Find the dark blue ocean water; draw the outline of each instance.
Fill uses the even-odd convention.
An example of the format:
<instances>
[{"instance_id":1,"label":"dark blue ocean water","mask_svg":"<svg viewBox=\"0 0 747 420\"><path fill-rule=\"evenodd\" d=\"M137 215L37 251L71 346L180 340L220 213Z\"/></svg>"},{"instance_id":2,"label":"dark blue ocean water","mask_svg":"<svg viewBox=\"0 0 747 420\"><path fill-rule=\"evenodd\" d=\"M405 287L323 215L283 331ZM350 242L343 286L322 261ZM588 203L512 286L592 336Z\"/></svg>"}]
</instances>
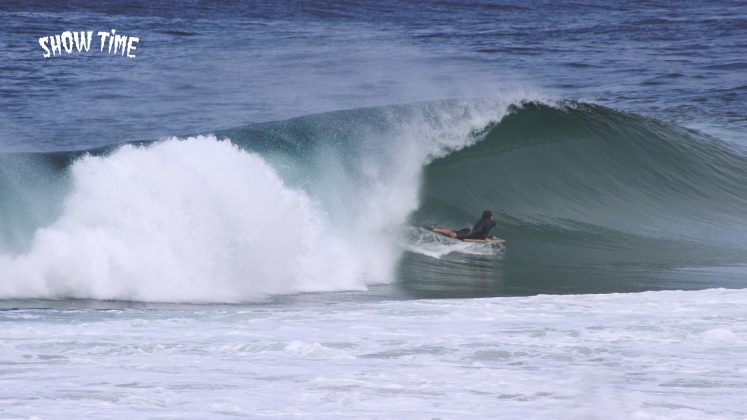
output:
<instances>
[{"instance_id":1,"label":"dark blue ocean water","mask_svg":"<svg viewBox=\"0 0 747 420\"><path fill-rule=\"evenodd\" d=\"M521 97L524 93L587 101L700 129L728 141L742 141L747 129L747 3L740 1L686 2L633 1L627 2L595 1L560 2L458 1L407 2L389 1L280 2L138 1L81 1L0 1L0 151L67 150L179 134L189 134L325 111L456 97ZM110 31L141 38L134 59L94 52L44 59L37 38L67 31Z\"/></svg>"}]
</instances>

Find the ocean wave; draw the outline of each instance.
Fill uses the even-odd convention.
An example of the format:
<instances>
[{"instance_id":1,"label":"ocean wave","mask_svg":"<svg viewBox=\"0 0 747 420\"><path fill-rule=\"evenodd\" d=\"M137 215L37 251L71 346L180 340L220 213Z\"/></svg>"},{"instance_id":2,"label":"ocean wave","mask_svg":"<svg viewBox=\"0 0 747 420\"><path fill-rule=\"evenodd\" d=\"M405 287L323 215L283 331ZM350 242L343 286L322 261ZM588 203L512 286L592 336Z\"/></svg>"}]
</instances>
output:
<instances>
[{"instance_id":1,"label":"ocean wave","mask_svg":"<svg viewBox=\"0 0 747 420\"><path fill-rule=\"evenodd\" d=\"M363 290L372 284L394 282L408 293L438 297L555 292L592 292L683 287L683 267L740 264L746 256L747 158L716 139L681 127L591 104L523 97L498 100L454 100L342 111L217 131L215 135L145 142L90 151L0 156L0 298L80 298L188 302L238 302L265 298L270 295L316 291ZM470 224L483 209L492 209L498 221L497 234L509 240L503 249L486 249L440 240L423 228L431 224L459 227Z\"/></svg>"}]
</instances>

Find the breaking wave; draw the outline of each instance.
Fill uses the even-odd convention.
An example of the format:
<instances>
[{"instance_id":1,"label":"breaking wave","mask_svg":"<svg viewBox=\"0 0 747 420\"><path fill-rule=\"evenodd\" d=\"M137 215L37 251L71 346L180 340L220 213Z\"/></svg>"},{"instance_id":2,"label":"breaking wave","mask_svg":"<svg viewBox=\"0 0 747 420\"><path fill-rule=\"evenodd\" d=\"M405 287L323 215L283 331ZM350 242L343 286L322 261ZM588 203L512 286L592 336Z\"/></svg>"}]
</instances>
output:
<instances>
[{"instance_id":1,"label":"breaking wave","mask_svg":"<svg viewBox=\"0 0 747 420\"><path fill-rule=\"evenodd\" d=\"M373 284L393 282L416 295L455 296L546 292L618 290L684 287L675 271L694 266L727 266L741 263L747 254L747 158L720 141L691 130L591 104L508 99L436 102L335 112L217 131L214 135L169 139L80 152L2 155L0 162L0 298L81 298L181 302L242 302L279 294L317 291L362 290ZM461 226L471 224L483 209L492 209L498 220L497 233L509 241L498 253L441 240L423 228L430 224ZM454 287L456 278L465 288Z\"/></svg>"}]
</instances>

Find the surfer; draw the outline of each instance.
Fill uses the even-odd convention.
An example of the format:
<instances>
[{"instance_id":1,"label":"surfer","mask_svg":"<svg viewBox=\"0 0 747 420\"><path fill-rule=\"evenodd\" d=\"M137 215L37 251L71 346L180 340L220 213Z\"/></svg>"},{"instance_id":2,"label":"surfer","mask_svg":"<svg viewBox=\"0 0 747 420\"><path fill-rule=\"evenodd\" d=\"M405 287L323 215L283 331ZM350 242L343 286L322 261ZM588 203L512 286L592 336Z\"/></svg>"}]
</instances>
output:
<instances>
[{"instance_id":1,"label":"surfer","mask_svg":"<svg viewBox=\"0 0 747 420\"><path fill-rule=\"evenodd\" d=\"M465 228L454 231L446 228L433 228L432 230L437 233L450 237L450 238L462 240L467 239L477 239L484 240L490 238L492 239L496 237L489 237L489 232L497 223L492 219L492 214L489 210L485 210L482 215L482 218L476 223L472 229L468 228Z\"/></svg>"}]
</instances>

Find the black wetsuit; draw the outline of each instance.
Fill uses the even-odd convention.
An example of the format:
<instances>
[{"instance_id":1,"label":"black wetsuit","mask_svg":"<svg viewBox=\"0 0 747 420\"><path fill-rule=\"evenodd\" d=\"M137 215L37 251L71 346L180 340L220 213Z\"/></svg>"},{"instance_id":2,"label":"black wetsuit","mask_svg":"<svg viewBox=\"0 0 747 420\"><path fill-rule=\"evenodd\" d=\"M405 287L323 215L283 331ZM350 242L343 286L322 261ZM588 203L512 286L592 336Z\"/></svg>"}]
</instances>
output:
<instances>
[{"instance_id":1,"label":"black wetsuit","mask_svg":"<svg viewBox=\"0 0 747 420\"><path fill-rule=\"evenodd\" d=\"M467 228L456 231L457 235L457 239L463 240L464 239L486 239L488 236L491 229L496 226L496 222L490 219L485 218L477 222L472 229Z\"/></svg>"}]
</instances>

